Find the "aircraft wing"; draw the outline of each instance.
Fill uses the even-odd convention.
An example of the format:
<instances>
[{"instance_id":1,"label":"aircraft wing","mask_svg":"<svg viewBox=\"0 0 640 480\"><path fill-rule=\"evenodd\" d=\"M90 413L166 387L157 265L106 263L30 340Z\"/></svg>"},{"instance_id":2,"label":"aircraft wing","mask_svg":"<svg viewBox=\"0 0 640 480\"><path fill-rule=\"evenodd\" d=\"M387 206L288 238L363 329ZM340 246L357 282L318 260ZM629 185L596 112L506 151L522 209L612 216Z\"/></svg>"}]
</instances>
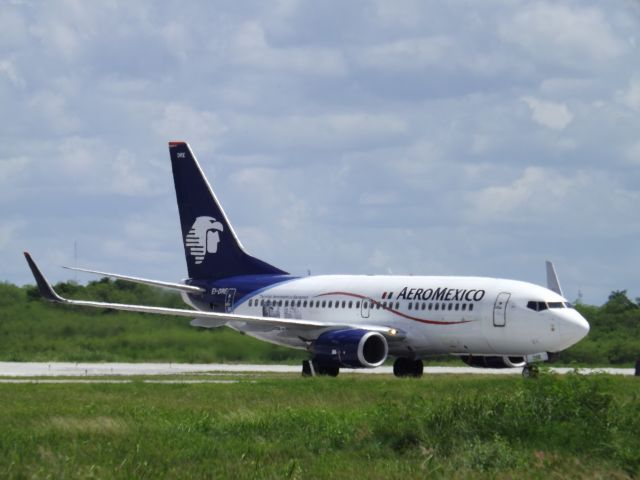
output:
<instances>
[{"instance_id":1,"label":"aircraft wing","mask_svg":"<svg viewBox=\"0 0 640 480\"><path fill-rule=\"evenodd\" d=\"M81 268L64 266L63 268L70 270L84 272L122 280L143 284L169 289L187 292L190 293L203 293L204 289L200 287L178 283L167 282L147 279L142 278L111 273L93 270Z\"/></svg>"},{"instance_id":2,"label":"aircraft wing","mask_svg":"<svg viewBox=\"0 0 640 480\"><path fill-rule=\"evenodd\" d=\"M78 300L67 299L60 296L46 279L28 252L24 252L25 257L34 276L40 293L46 300L62 304L146 313L164 315L171 315L210 320L214 323L239 322L312 330L321 330L343 328L361 329L378 332L390 339L400 340L404 337L403 333L394 328L382 326L313 321L298 319L286 319L233 314L231 313L210 312L187 309L180 309L161 307Z\"/></svg>"}]
</instances>

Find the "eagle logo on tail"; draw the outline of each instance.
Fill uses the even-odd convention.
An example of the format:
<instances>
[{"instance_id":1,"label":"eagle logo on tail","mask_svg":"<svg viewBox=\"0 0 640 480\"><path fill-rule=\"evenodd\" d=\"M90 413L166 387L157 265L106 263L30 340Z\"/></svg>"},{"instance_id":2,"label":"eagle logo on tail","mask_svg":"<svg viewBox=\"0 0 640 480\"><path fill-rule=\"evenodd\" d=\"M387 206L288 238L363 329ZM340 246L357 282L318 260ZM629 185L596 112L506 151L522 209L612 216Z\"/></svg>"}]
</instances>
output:
<instances>
[{"instance_id":1,"label":"eagle logo on tail","mask_svg":"<svg viewBox=\"0 0 640 480\"><path fill-rule=\"evenodd\" d=\"M185 246L189 249L189 254L195 258L195 265L202 264L207 253L216 253L220 239L219 232L225 231L223 225L214 218L207 216L196 217L195 222L186 236L185 241Z\"/></svg>"}]
</instances>

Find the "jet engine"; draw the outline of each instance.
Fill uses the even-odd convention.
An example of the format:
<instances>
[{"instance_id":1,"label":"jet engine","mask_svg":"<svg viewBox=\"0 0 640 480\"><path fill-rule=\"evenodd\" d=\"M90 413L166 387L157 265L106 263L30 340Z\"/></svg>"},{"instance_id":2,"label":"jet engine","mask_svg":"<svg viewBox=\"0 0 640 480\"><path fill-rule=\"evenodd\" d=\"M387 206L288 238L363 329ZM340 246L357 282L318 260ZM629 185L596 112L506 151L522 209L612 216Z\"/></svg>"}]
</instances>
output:
<instances>
[{"instance_id":1,"label":"jet engine","mask_svg":"<svg viewBox=\"0 0 640 480\"><path fill-rule=\"evenodd\" d=\"M501 368L520 368L525 367L526 363L523 357L511 356L482 356L462 355L460 357L463 362L472 367L500 369Z\"/></svg>"},{"instance_id":2,"label":"jet engine","mask_svg":"<svg viewBox=\"0 0 640 480\"><path fill-rule=\"evenodd\" d=\"M346 329L326 332L319 336L313 346L314 356L313 361L319 365L350 368L373 368L382 365L386 360L388 353L388 345L384 336L379 333L361 329Z\"/></svg>"}]
</instances>

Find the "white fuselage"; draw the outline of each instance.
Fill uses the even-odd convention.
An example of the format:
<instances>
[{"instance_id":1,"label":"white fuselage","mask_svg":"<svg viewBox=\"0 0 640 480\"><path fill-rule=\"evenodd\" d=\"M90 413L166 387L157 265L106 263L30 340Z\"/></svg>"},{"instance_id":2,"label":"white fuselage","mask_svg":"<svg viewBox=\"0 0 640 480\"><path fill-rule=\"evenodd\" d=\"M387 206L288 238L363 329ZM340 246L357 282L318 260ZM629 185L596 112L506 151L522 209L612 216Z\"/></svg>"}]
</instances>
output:
<instances>
[{"instance_id":1,"label":"white fuselage","mask_svg":"<svg viewBox=\"0 0 640 480\"><path fill-rule=\"evenodd\" d=\"M406 334L402 341L389 346L391 355L467 354L484 355L520 355L561 351L576 343L588 333L589 326L585 319L559 295L543 287L520 281L475 277L393 276L368 276L333 275L329 276L312 276L281 283L244 298L232 309L235 314L311 320L391 327ZM228 326L260 339L295 348L306 348L308 344L303 333L294 328L276 328L233 322ZM541 311L531 308L531 303L546 305Z\"/></svg>"}]
</instances>

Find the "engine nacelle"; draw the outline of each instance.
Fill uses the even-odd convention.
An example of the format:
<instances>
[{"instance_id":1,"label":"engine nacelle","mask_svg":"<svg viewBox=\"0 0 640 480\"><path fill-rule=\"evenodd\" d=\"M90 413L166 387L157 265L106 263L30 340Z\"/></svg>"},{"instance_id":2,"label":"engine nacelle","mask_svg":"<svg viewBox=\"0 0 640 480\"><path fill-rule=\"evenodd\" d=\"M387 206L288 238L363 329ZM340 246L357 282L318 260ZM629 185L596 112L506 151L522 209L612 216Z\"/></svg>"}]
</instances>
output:
<instances>
[{"instance_id":1,"label":"engine nacelle","mask_svg":"<svg viewBox=\"0 0 640 480\"><path fill-rule=\"evenodd\" d=\"M525 367L526 363L523 357L507 356L481 356L463 355L459 358L469 366L480 368L491 368L495 369L508 368L520 368Z\"/></svg>"},{"instance_id":2,"label":"engine nacelle","mask_svg":"<svg viewBox=\"0 0 640 480\"><path fill-rule=\"evenodd\" d=\"M323 365L351 368L373 368L382 365L388 356L388 345L384 336L379 333L361 329L349 329L326 332L319 336L313 345L314 361Z\"/></svg>"}]
</instances>

